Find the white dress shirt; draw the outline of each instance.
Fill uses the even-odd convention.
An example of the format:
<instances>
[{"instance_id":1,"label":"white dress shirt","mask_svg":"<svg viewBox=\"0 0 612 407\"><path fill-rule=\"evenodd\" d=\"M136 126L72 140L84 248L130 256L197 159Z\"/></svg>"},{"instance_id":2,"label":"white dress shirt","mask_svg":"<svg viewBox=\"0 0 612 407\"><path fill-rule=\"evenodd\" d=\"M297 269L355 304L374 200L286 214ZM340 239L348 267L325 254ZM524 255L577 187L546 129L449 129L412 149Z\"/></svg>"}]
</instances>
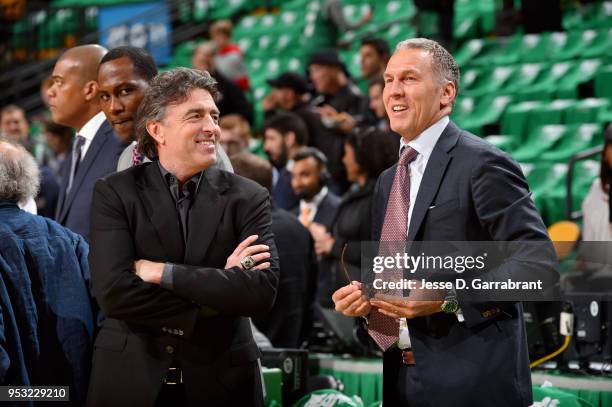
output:
<instances>
[{"instance_id":1,"label":"white dress shirt","mask_svg":"<svg viewBox=\"0 0 612 407\"><path fill-rule=\"evenodd\" d=\"M407 235L409 230L412 214L418 194L419 189L427 164L432 152L442 133L448 124L449 120L448 116L445 116L425 130L407 144L403 138L400 141L400 150L406 146L409 146L418 152L416 159L409 164L410 188L410 204L407 222ZM411 348L411 344L409 334L406 318L400 318L400 329L398 345L399 349L406 349Z\"/></svg>"},{"instance_id":2,"label":"white dress shirt","mask_svg":"<svg viewBox=\"0 0 612 407\"><path fill-rule=\"evenodd\" d=\"M90 119L82 128L78 130L76 134L81 136L85 138L85 141L81 149L81 153L80 160L81 160L85 157L89 147L91 144L96 134L106 119L106 117L102 111L101 111Z\"/></svg>"},{"instance_id":3,"label":"white dress shirt","mask_svg":"<svg viewBox=\"0 0 612 407\"><path fill-rule=\"evenodd\" d=\"M317 195L312 198L311 201L307 202L303 199L300 200L299 207L299 213L302 214L305 207L309 207L310 210L308 222L312 222L318 210L320 204L328 193L328 187L324 186Z\"/></svg>"}]
</instances>

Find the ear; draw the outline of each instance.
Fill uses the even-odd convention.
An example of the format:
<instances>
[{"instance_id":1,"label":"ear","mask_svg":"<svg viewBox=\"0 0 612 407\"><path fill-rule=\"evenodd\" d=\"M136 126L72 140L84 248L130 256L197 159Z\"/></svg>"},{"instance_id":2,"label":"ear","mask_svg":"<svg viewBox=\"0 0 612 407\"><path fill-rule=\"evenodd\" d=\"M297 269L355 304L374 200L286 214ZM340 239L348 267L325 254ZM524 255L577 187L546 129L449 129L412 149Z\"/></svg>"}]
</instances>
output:
<instances>
[{"instance_id":1,"label":"ear","mask_svg":"<svg viewBox=\"0 0 612 407\"><path fill-rule=\"evenodd\" d=\"M441 109L451 107L456 98L456 94L457 90L453 82L448 82L444 85L443 85L441 90L440 105Z\"/></svg>"},{"instance_id":2,"label":"ear","mask_svg":"<svg viewBox=\"0 0 612 407\"><path fill-rule=\"evenodd\" d=\"M285 146L288 148L293 148L296 144L296 136L294 132L293 131L289 131L284 137Z\"/></svg>"},{"instance_id":3,"label":"ear","mask_svg":"<svg viewBox=\"0 0 612 407\"><path fill-rule=\"evenodd\" d=\"M162 127L160 122L155 120L151 120L146 122L146 129L152 138L156 141L158 145L165 145L165 137L162 131Z\"/></svg>"},{"instance_id":4,"label":"ear","mask_svg":"<svg viewBox=\"0 0 612 407\"><path fill-rule=\"evenodd\" d=\"M97 81L89 81L87 82L86 82L83 88L84 95L87 102L89 102L93 100L97 100L98 96L98 85Z\"/></svg>"}]
</instances>

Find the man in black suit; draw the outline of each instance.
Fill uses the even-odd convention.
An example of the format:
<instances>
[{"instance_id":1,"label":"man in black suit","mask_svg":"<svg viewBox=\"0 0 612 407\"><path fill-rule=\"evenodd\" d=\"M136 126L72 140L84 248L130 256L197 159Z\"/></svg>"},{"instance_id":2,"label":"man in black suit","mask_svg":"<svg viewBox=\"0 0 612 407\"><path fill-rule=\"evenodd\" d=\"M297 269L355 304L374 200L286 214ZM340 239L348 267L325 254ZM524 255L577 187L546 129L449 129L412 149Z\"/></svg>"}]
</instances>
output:
<instances>
[{"instance_id":1,"label":"man in black suit","mask_svg":"<svg viewBox=\"0 0 612 407\"><path fill-rule=\"evenodd\" d=\"M271 231L270 199L266 190L253 182L214 167L220 130L218 125L219 113L215 103L215 81L207 72L178 68L158 75L153 79L141 105L137 122L138 147L151 161L110 176L96 183L92 212L92 242L90 256L93 289L106 319L96 341L88 401L91 406L124 405L129 406L178 405L263 405L262 389L257 360L260 354L254 341L248 316L268 311L273 304L278 282L278 259Z\"/></svg>"},{"instance_id":2,"label":"man in black suit","mask_svg":"<svg viewBox=\"0 0 612 407\"><path fill-rule=\"evenodd\" d=\"M54 122L74 128L76 133L71 152L67 159L61 185L55 217L56 221L89 240L90 213L93 187L97 180L116 170L118 159L126 144L117 137L100 108L97 80L97 68L107 50L99 45L85 45L72 48L62 54L55 66L52 75L53 83L47 92L51 114Z\"/></svg>"},{"instance_id":3,"label":"man in black suit","mask_svg":"<svg viewBox=\"0 0 612 407\"><path fill-rule=\"evenodd\" d=\"M291 170L294 162L293 157L298 150L308 143L309 134L305 123L297 114L286 112L275 114L264 122L264 149L274 167L273 186L271 195L276 205L285 210L292 210L299 204L299 198L294 192L291 187Z\"/></svg>"},{"instance_id":4,"label":"man in black suit","mask_svg":"<svg viewBox=\"0 0 612 407\"><path fill-rule=\"evenodd\" d=\"M303 227L291 213L272 204L272 228L280 262L280 278L277 297L271 312L253 317L253 322L270 340L275 348L299 348L304 341L308 338L312 324L313 308L317 277L317 264L313 241L308 230ZM264 159L248 152L242 152L232 156L231 162L236 174L252 179L270 191L272 187L272 166Z\"/></svg>"},{"instance_id":5,"label":"man in black suit","mask_svg":"<svg viewBox=\"0 0 612 407\"><path fill-rule=\"evenodd\" d=\"M327 160L321 151L313 147L304 147L293 156L292 177L291 182L294 193L300 198L299 205L293 212L301 223L309 230L313 224L317 228L330 231L334 223L341 200L337 195L330 191L327 184L331 178L327 168ZM334 275L333 260L326 258L319 258L319 269L316 298L319 304L326 308L334 308L330 297L335 288L336 279Z\"/></svg>"},{"instance_id":6,"label":"man in black suit","mask_svg":"<svg viewBox=\"0 0 612 407\"><path fill-rule=\"evenodd\" d=\"M426 39L412 39L399 43L385 71L384 101L392 129L403 137L399 163L382 173L376 185L373 206L373 241L503 241L540 243L541 252L536 263L520 252L506 258L503 266L489 271L481 278L498 281L513 277L519 268L556 277L554 252L543 223L533 203L527 183L518 165L512 158L479 138L461 130L448 119L455 101L459 82L459 68L451 55L436 42ZM519 302L498 302L481 303L467 300L452 289L426 301L414 300L412 291L407 299L385 300L378 298L366 299L360 283L353 283L336 291L333 296L337 310L345 315L368 317L370 335L384 351L384 370L383 399L385 405L478 407L482 406L525 407L532 404L531 379L522 307Z\"/></svg>"}]
</instances>

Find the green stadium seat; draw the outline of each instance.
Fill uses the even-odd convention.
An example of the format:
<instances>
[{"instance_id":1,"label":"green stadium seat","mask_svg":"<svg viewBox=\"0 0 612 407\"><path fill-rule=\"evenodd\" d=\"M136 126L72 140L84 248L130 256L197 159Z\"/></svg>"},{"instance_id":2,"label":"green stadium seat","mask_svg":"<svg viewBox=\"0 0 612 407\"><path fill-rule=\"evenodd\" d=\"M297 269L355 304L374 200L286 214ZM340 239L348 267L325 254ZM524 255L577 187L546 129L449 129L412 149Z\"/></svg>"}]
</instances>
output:
<instances>
[{"instance_id":1,"label":"green stadium seat","mask_svg":"<svg viewBox=\"0 0 612 407\"><path fill-rule=\"evenodd\" d=\"M537 62L544 61L549 52L550 45L548 32L541 34L528 34L524 35L521 42L521 46L519 56L520 61L525 62Z\"/></svg>"},{"instance_id":2,"label":"green stadium seat","mask_svg":"<svg viewBox=\"0 0 612 407\"><path fill-rule=\"evenodd\" d=\"M565 179L567 172L567 164L563 163L552 164L548 163L521 163L521 167L525 175L532 193L533 200L543 219L545 224L549 225L564 218L564 203L558 208L550 204L550 198L551 194L564 194L565 183Z\"/></svg>"},{"instance_id":3,"label":"green stadium seat","mask_svg":"<svg viewBox=\"0 0 612 407\"><path fill-rule=\"evenodd\" d=\"M601 59L586 59L576 64L573 69L572 69L559 79L556 92L556 96L561 99L566 98L577 98L577 88L580 84L585 83L593 79L596 74L600 69L602 65Z\"/></svg>"},{"instance_id":4,"label":"green stadium seat","mask_svg":"<svg viewBox=\"0 0 612 407\"><path fill-rule=\"evenodd\" d=\"M489 96L478 98L473 98L466 96L462 97L457 103L455 109L458 111L453 113L454 120L463 128L479 136L484 136L484 126L491 124L497 123L512 99L510 96L502 95L496 96Z\"/></svg>"},{"instance_id":5,"label":"green stadium seat","mask_svg":"<svg viewBox=\"0 0 612 407\"><path fill-rule=\"evenodd\" d=\"M603 98L586 98L588 99L583 99L577 102L576 105L567 110L566 123L587 123L596 122L600 114L605 111L610 107L610 100Z\"/></svg>"},{"instance_id":6,"label":"green stadium seat","mask_svg":"<svg viewBox=\"0 0 612 407\"><path fill-rule=\"evenodd\" d=\"M470 96L485 96L497 93L507 86L511 86L508 82L513 76L517 68L511 65L512 66L498 66L490 70L484 68L479 71L475 71L476 75L474 79L470 78L471 86L464 93Z\"/></svg>"},{"instance_id":7,"label":"green stadium seat","mask_svg":"<svg viewBox=\"0 0 612 407\"><path fill-rule=\"evenodd\" d=\"M461 68L467 65L471 65L474 61L480 57L480 56L488 54L493 49L495 45L495 41L491 41L484 39L473 39L466 42L454 55L456 61Z\"/></svg>"},{"instance_id":8,"label":"green stadium seat","mask_svg":"<svg viewBox=\"0 0 612 407\"><path fill-rule=\"evenodd\" d=\"M530 111L543 106L542 102L538 101L525 101L513 104L508 107L501 118L501 130L502 134L512 135L518 139L516 140L522 141L527 127L527 118Z\"/></svg>"},{"instance_id":9,"label":"green stadium seat","mask_svg":"<svg viewBox=\"0 0 612 407\"><path fill-rule=\"evenodd\" d=\"M594 160L586 160L577 162L573 175L573 181L571 194L576 205L580 205L586 196L591 186L594 179L598 176L600 169L600 165L598 161ZM546 191L543 199L544 213L546 213L546 223L551 224L560 220L566 219L565 212L566 197L567 193L565 185L565 176L567 172L566 170L564 176L561 181L561 185ZM564 164L554 164L557 165L566 165Z\"/></svg>"},{"instance_id":10,"label":"green stadium seat","mask_svg":"<svg viewBox=\"0 0 612 407\"><path fill-rule=\"evenodd\" d=\"M518 146L516 139L511 135L489 135L485 137L485 140L500 149L508 153L512 153Z\"/></svg>"},{"instance_id":11,"label":"green stadium seat","mask_svg":"<svg viewBox=\"0 0 612 407\"><path fill-rule=\"evenodd\" d=\"M608 65L603 68L595 75L594 80L594 84L595 96L601 98L607 98L612 100L612 65Z\"/></svg>"},{"instance_id":12,"label":"green stadium seat","mask_svg":"<svg viewBox=\"0 0 612 407\"><path fill-rule=\"evenodd\" d=\"M571 62L565 61L559 62L553 64L540 74L537 80L532 83L528 86L523 88L517 89L514 94L518 100L548 100L552 99L556 90L559 80L572 70L574 66Z\"/></svg>"},{"instance_id":13,"label":"green stadium seat","mask_svg":"<svg viewBox=\"0 0 612 407\"><path fill-rule=\"evenodd\" d=\"M528 89L534 84L541 75L541 74L546 68L545 64L537 63L528 63L520 66L514 71L512 76L505 81L504 85L501 89L504 93L513 94L521 90Z\"/></svg>"},{"instance_id":14,"label":"green stadium seat","mask_svg":"<svg viewBox=\"0 0 612 407\"><path fill-rule=\"evenodd\" d=\"M569 160L571 156L580 152L586 150L599 144L601 140L599 136L601 135L602 131L601 125L594 123L584 123L586 124L568 126L567 130L559 144L552 150L547 151L541 154L540 159L542 160L556 162L565 162Z\"/></svg>"},{"instance_id":15,"label":"green stadium seat","mask_svg":"<svg viewBox=\"0 0 612 407\"><path fill-rule=\"evenodd\" d=\"M530 131L527 141L521 144L519 148L512 152L512 156L519 162L531 162L537 160L543 153L553 149L568 131L568 127L564 125L554 124L539 126Z\"/></svg>"}]
</instances>

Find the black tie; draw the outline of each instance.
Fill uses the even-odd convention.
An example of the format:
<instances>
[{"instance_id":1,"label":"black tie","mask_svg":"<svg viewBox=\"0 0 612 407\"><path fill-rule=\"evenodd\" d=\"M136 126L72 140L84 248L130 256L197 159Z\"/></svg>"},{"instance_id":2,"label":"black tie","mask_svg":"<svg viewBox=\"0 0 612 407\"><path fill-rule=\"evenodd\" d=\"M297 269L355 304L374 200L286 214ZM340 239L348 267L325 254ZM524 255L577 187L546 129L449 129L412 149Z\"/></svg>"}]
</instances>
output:
<instances>
[{"instance_id":1,"label":"black tie","mask_svg":"<svg viewBox=\"0 0 612 407\"><path fill-rule=\"evenodd\" d=\"M81 151L84 144L86 140L83 136L77 135L74 143L73 143L71 167L69 176L69 180L66 193L68 194L70 191L75 178L77 169L80 162L81 156Z\"/></svg>"}]
</instances>

